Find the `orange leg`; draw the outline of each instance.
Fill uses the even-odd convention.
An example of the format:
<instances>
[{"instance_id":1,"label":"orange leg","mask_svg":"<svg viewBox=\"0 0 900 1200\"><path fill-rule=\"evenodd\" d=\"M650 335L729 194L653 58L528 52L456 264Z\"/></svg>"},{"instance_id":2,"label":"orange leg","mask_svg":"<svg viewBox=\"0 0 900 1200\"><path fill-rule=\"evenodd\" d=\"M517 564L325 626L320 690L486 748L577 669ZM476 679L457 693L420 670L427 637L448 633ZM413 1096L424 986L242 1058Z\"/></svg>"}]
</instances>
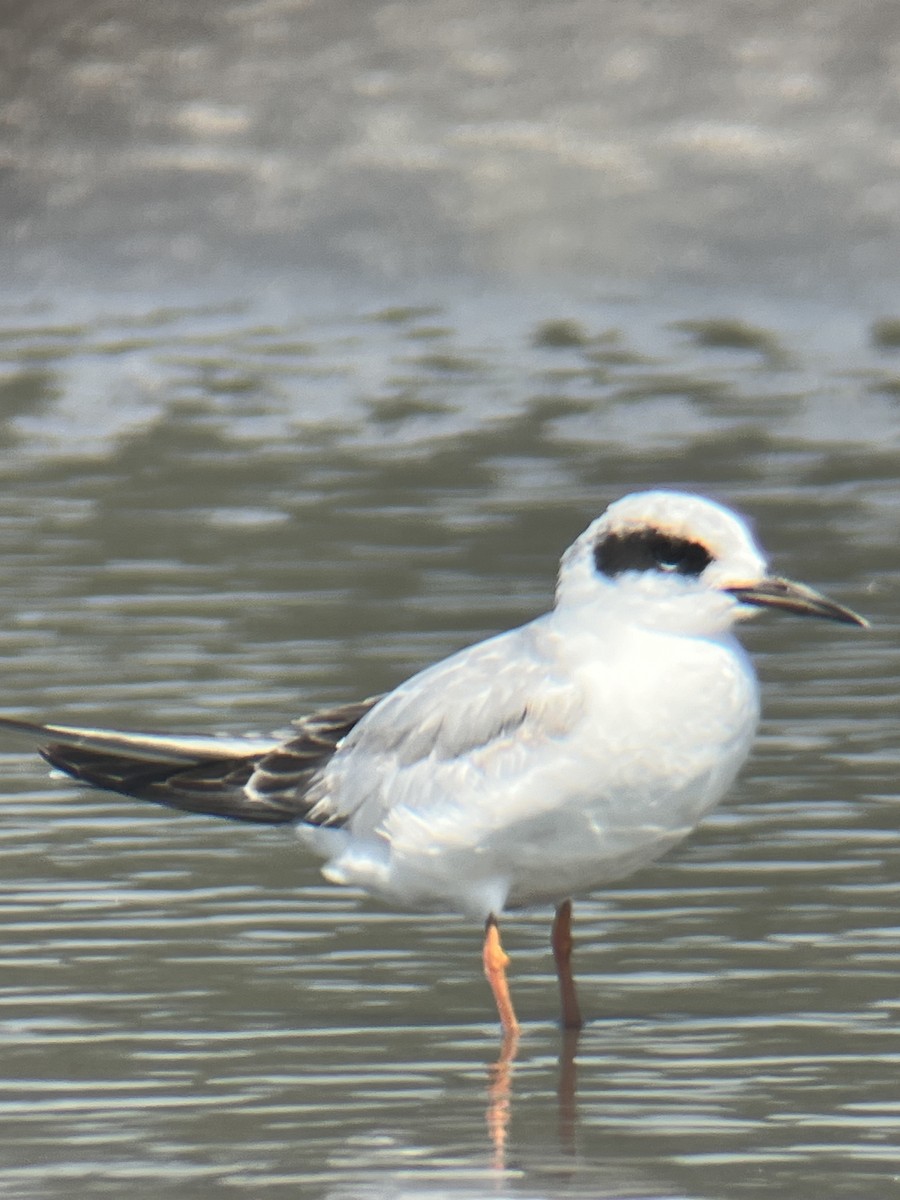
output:
<instances>
[{"instance_id":1,"label":"orange leg","mask_svg":"<svg viewBox=\"0 0 900 1200\"><path fill-rule=\"evenodd\" d=\"M493 993L505 1039L514 1037L518 1034L519 1028L510 996L506 975L509 959L502 947L497 918L492 914L486 921L483 954L484 971Z\"/></svg>"},{"instance_id":2,"label":"orange leg","mask_svg":"<svg viewBox=\"0 0 900 1200\"><path fill-rule=\"evenodd\" d=\"M560 989L562 1008L562 1027L567 1030L577 1030L582 1028L583 1022L580 1011L575 984L571 968L572 941L571 926L572 905L570 900L566 900L557 908L552 930L552 947Z\"/></svg>"}]
</instances>

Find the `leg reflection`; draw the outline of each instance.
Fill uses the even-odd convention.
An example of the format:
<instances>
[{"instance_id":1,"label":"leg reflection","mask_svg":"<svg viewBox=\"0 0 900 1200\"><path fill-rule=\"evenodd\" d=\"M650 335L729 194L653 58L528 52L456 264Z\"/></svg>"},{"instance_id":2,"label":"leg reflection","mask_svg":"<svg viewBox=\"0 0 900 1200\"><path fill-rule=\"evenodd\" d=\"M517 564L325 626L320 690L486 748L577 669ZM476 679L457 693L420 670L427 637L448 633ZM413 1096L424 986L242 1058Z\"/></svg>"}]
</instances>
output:
<instances>
[{"instance_id":1,"label":"leg reflection","mask_svg":"<svg viewBox=\"0 0 900 1200\"><path fill-rule=\"evenodd\" d=\"M512 1109L513 1092L512 1087L513 1071L519 1044L519 1032L515 1030L504 1035L498 1058L489 1068L487 1098L486 1122L492 1150L492 1168L501 1172L507 1168L507 1150ZM577 1112L577 1054L580 1037L580 1030L563 1030L558 1062L557 1101L557 1123L559 1148L568 1157L574 1156L576 1146Z\"/></svg>"},{"instance_id":2,"label":"leg reflection","mask_svg":"<svg viewBox=\"0 0 900 1200\"><path fill-rule=\"evenodd\" d=\"M489 1069L488 1100L486 1119L492 1150L492 1168L501 1171L506 1169L506 1152L511 1111L512 1090L511 1086L513 1066L518 1049L519 1033L517 1028L504 1034L498 1059Z\"/></svg>"},{"instance_id":3,"label":"leg reflection","mask_svg":"<svg viewBox=\"0 0 900 1200\"><path fill-rule=\"evenodd\" d=\"M558 1132L561 1151L573 1154L575 1150L575 1134L577 1122L577 1068L576 1057L580 1036L580 1029L564 1029L559 1058L559 1071L557 1091L558 1121Z\"/></svg>"}]
</instances>

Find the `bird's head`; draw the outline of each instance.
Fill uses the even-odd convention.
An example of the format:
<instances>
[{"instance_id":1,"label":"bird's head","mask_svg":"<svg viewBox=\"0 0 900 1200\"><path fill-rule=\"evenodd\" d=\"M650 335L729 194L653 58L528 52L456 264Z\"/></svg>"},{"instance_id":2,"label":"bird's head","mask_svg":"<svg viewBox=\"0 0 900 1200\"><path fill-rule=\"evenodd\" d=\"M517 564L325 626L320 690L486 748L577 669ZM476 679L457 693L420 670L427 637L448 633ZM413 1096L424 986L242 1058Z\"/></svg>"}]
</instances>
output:
<instances>
[{"instance_id":1,"label":"bird's head","mask_svg":"<svg viewBox=\"0 0 900 1200\"><path fill-rule=\"evenodd\" d=\"M732 511L702 496L662 490L628 495L613 504L589 526L562 558L557 593L557 607L601 603L605 610L646 627L712 635L766 608L864 626L865 619L804 585L769 573L765 558L744 521Z\"/></svg>"}]
</instances>

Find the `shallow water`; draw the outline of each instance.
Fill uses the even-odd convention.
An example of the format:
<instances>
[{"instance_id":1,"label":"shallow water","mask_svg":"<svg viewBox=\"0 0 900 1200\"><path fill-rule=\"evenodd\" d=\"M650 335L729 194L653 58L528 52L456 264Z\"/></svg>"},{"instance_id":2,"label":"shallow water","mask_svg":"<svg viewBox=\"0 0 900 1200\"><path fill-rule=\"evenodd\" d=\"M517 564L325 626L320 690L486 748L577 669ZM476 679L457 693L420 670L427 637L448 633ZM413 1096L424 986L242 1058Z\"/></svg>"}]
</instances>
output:
<instances>
[{"instance_id":1,"label":"shallow water","mask_svg":"<svg viewBox=\"0 0 900 1200\"><path fill-rule=\"evenodd\" d=\"M745 632L764 685L764 719L756 751L727 803L664 862L575 906L576 964L588 1024L576 1045L558 1034L547 912L515 915L503 926L523 1033L516 1057L504 1053L480 963L480 931L458 918L397 914L326 884L289 835L163 812L54 781L27 749L0 743L3 946L0 950L0 1191L12 1197L320 1197L336 1200L878 1198L897 1191L900 907L897 794L900 399L895 5L876 0L853 15L833 0L765 7L455 0L196 0L191 4L7 5L0 101L0 632L4 713L148 729L271 731L307 709L380 691L460 646L529 618L549 604L558 555L607 502L628 490L661 484L703 490L751 515L777 569L828 591L873 619L869 632L766 615Z\"/></svg>"},{"instance_id":2,"label":"shallow water","mask_svg":"<svg viewBox=\"0 0 900 1200\"><path fill-rule=\"evenodd\" d=\"M311 707L380 691L461 645L535 615L550 602L557 555L607 502L628 489L661 483L704 490L752 515L778 569L824 589L872 618L872 632L767 616L746 632L764 684L765 717L757 750L727 804L666 861L576 906L577 968L588 1025L576 1047L559 1037L546 912L513 916L504 927L524 1034L514 1063L504 1063L480 963L480 932L460 919L387 913L363 897L328 887L288 834L166 813L54 781L26 750L4 741L2 856L5 883L0 1022L3 1185L11 1196L153 1195L663 1197L882 1195L897 1175L900 845L896 834L899 372L892 344L869 320L810 308L725 309L707 296L550 298L485 291L477 300L439 288L418 306L389 308L349 294L345 304L61 295L51 307L8 300L3 308L0 539L0 616L6 713L138 728L271 730Z\"/></svg>"}]
</instances>

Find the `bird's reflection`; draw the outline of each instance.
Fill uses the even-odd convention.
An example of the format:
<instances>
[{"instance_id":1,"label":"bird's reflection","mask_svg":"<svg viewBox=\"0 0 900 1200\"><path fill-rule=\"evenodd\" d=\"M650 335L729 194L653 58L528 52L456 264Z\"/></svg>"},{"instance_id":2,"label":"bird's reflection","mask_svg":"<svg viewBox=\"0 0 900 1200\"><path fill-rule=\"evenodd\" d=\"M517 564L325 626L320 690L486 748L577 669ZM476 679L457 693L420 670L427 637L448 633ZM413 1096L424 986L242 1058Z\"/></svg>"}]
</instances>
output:
<instances>
[{"instance_id":1,"label":"bird's reflection","mask_svg":"<svg viewBox=\"0 0 900 1200\"><path fill-rule=\"evenodd\" d=\"M492 1151L492 1167L499 1172L507 1168L507 1148L513 1101L513 1078L520 1037L518 1030L507 1033L503 1038L498 1058L488 1069L486 1123ZM580 1030L563 1030L558 1065L557 1100L557 1124L560 1149L567 1154L574 1154L577 1111L577 1071L576 1058L580 1034Z\"/></svg>"},{"instance_id":2,"label":"bird's reflection","mask_svg":"<svg viewBox=\"0 0 900 1200\"><path fill-rule=\"evenodd\" d=\"M558 1133L561 1151L574 1154L577 1111L577 1064L576 1057L580 1035L580 1029L563 1029L558 1065L559 1069L557 1088Z\"/></svg>"},{"instance_id":3,"label":"bird's reflection","mask_svg":"<svg viewBox=\"0 0 900 1200\"><path fill-rule=\"evenodd\" d=\"M511 1111L513 1066L518 1051L519 1037L518 1029L504 1034L498 1059L489 1069L487 1094L488 1104L486 1115L487 1128L492 1148L492 1167L500 1172L506 1168L506 1152Z\"/></svg>"}]
</instances>

